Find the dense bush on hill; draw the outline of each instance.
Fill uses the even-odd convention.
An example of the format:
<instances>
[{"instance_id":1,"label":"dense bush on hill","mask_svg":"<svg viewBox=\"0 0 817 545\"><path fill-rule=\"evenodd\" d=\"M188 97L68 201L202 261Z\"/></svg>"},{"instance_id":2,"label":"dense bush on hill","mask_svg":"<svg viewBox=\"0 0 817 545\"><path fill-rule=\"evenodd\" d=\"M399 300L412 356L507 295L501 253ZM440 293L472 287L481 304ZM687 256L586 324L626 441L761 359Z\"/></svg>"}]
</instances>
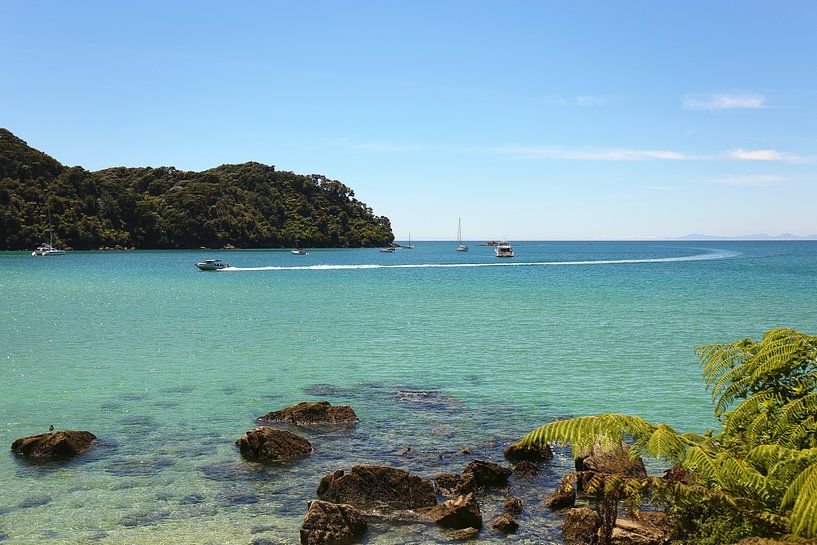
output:
<instances>
[{"instance_id":1,"label":"dense bush on hill","mask_svg":"<svg viewBox=\"0 0 817 545\"><path fill-rule=\"evenodd\" d=\"M138 248L172 248L219 247L229 244L243 248L301 246L320 247L354 247L383 245L393 241L389 218L374 215L372 210L354 197L354 192L342 183L319 175L304 175L276 171L274 167L252 162L238 165L224 165L202 172L181 171L171 167L149 168L113 168L91 173L80 167L67 167L45 154L34 149L5 129L0 129L0 250L29 249L49 239L49 208L55 242L76 249L93 249L103 246L134 246Z\"/></svg>"}]
</instances>

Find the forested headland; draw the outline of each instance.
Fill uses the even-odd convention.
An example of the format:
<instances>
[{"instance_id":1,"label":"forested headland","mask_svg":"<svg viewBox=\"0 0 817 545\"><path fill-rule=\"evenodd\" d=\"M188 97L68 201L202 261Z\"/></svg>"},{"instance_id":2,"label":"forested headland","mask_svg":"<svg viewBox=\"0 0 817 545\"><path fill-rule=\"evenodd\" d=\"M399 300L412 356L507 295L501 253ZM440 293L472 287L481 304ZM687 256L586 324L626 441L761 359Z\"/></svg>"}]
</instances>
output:
<instances>
[{"instance_id":1,"label":"forested headland","mask_svg":"<svg viewBox=\"0 0 817 545\"><path fill-rule=\"evenodd\" d=\"M80 167L67 167L48 155L29 146L6 129L0 129L0 250L30 249L49 239L49 212L54 243L80 250L119 246L143 249L161 249L235 246L241 248L289 247L298 244L309 247L363 247L384 245L394 240L389 218L375 215L368 206L355 198L354 191L342 183L317 174L301 175L254 162L221 166L201 172L183 171L173 167L113 168L92 172Z\"/></svg>"}]
</instances>

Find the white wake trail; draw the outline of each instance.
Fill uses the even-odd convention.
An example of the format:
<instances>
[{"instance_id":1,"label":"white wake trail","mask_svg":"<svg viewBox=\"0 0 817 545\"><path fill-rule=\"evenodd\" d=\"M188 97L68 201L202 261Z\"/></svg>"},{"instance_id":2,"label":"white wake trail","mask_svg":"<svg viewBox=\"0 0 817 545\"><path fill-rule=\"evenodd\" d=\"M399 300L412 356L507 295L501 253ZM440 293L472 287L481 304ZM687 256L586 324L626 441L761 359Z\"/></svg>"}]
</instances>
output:
<instances>
[{"instance_id":1,"label":"white wake trail","mask_svg":"<svg viewBox=\"0 0 817 545\"><path fill-rule=\"evenodd\" d=\"M379 269L469 268L484 267L521 267L554 266L616 265L623 264L667 263L676 262L703 261L725 259L737 256L741 252L725 251L713 251L707 253L678 257L633 259L571 261L525 262L465 263L392 264L351 264L288 266L230 267L221 270L218 272L273 271L300 271L304 270L317 271L344 270Z\"/></svg>"}]
</instances>

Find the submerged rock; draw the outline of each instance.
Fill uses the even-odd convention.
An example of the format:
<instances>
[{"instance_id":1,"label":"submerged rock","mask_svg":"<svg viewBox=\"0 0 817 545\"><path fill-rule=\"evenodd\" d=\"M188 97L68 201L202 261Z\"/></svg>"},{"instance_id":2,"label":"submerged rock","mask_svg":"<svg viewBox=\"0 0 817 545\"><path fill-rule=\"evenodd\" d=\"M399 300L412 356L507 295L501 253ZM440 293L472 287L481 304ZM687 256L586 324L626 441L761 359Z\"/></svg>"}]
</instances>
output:
<instances>
[{"instance_id":1,"label":"submerged rock","mask_svg":"<svg viewBox=\"0 0 817 545\"><path fill-rule=\"evenodd\" d=\"M242 456L249 459L274 462L287 462L310 455L313 450L311 444L307 440L287 431L266 427L258 427L246 432L236 442Z\"/></svg>"},{"instance_id":2,"label":"submerged rock","mask_svg":"<svg viewBox=\"0 0 817 545\"><path fill-rule=\"evenodd\" d=\"M540 466L535 463L527 461L523 461L518 463L514 467L514 472L517 476L522 477L532 477L538 474L540 470Z\"/></svg>"},{"instance_id":3,"label":"submerged rock","mask_svg":"<svg viewBox=\"0 0 817 545\"><path fill-rule=\"evenodd\" d=\"M477 528L470 527L464 529L456 530L449 533L448 536L451 541L464 541L474 539L478 537L480 532Z\"/></svg>"},{"instance_id":4,"label":"submerged rock","mask_svg":"<svg viewBox=\"0 0 817 545\"><path fill-rule=\"evenodd\" d=\"M553 453L550 447L546 445L542 447L537 445L530 445L522 446L521 440L510 444L504 449L504 455L507 460L512 463L520 462L524 461L537 463L547 461L553 459Z\"/></svg>"},{"instance_id":5,"label":"submerged rock","mask_svg":"<svg viewBox=\"0 0 817 545\"><path fill-rule=\"evenodd\" d=\"M479 528L482 526L482 517L477 503L472 493L465 496L460 496L430 508L423 516L427 519L442 527L448 528L461 529L470 527Z\"/></svg>"},{"instance_id":6,"label":"submerged rock","mask_svg":"<svg viewBox=\"0 0 817 545\"><path fill-rule=\"evenodd\" d=\"M317 490L318 496L325 500L338 503L346 503L360 507L378 506L393 509L411 509L436 505L436 495L432 481L401 469L383 466L372 466L354 465L349 473L338 470L322 479Z\"/></svg>"},{"instance_id":7,"label":"submerged rock","mask_svg":"<svg viewBox=\"0 0 817 545\"><path fill-rule=\"evenodd\" d=\"M317 500L308 502L309 507L300 529L300 544L305 545L343 545L353 543L359 540L367 532L367 524L359 512L352 505L339 504Z\"/></svg>"},{"instance_id":8,"label":"submerged rock","mask_svg":"<svg viewBox=\"0 0 817 545\"><path fill-rule=\"evenodd\" d=\"M320 402L302 402L278 411L271 412L256 419L260 422L286 423L301 426L340 425L350 425L360 422L351 406L333 406L327 401Z\"/></svg>"},{"instance_id":9,"label":"submerged rock","mask_svg":"<svg viewBox=\"0 0 817 545\"><path fill-rule=\"evenodd\" d=\"M87 431L61 430L17 439L11 444L11 449L16 455L31 458L71 458L88 450L96 439L95 435Z\"/></svg>"},{"instance_id":10,"label":"submerged rock","mask_svg":"<svg viewBox=\"0 0 817 545\"><path fill-rule=\"evenodd\" d=\"M504 513L494 518L491 527L505 534L513 533L517 530L519 525L513 518L510 514Z\"/></svg>"},{"instance_id":11,"label":"submerged rock","mask_svg":"<svg viewBox=\"0 0 817 545\"><path fill-rule=\"evenodd\" d=\"M503 509L508 513L515 516L521 514L523 507L523 503L521 499L513 496L508 496L503 503Z\"/></svg>"}]
</instances>

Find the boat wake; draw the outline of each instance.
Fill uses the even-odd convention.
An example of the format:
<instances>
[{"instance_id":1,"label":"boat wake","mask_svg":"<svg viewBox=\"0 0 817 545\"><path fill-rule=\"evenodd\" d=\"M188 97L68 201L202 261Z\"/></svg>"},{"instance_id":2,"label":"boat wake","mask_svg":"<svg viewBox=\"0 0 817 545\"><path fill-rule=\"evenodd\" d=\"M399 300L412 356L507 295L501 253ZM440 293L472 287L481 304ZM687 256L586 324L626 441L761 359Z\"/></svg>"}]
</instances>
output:
<instances>
[{"instance_id":1,"label":"boat wake","mask_svg":"<svg viewBox=\"0 0 817 545\"><path fill-rule=\"evenodd\" d=\"M222 272L269 271L295 271L308 270L317 271L340 270L381 269L420 269L498 267L522 267L604 265L664 263L717 260L731 258L741 254L739 252L720 250L715 250L689 256L658 258L603 260L568 261L528 262L509 262L505 261L486 263L434 263L412 264L332 264L293 266L232 267L219 270Z\"/></svg>"}]
</instances>

